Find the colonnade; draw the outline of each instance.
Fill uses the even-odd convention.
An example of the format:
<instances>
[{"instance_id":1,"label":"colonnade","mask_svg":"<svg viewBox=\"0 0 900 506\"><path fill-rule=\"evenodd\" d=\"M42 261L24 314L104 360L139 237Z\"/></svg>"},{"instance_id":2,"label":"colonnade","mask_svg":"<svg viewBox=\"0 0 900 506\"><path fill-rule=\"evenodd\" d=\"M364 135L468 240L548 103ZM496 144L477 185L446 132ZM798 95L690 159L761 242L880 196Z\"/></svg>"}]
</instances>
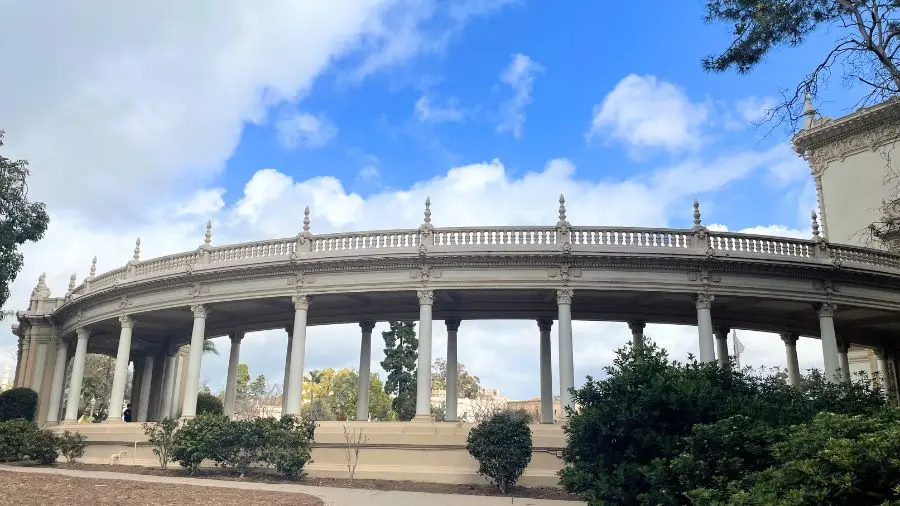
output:
<instances>
[{"instance_id":1,"label":"colonnade","mask_svg":"<svg viewBox=\"0 0 900 506\"><path fill-rule=\"evenodd\" d=\"M193 322L181 409L176 404L180 389L182 357L169 351L158 364L152 356L145 357L142 363L135 362L135 384L138 391L136 421L146 421L155 383L159 392L156 398L157 416L195 417L208 309L203 305L193 305ZM283 414L299 416L301 409L309 298L302 294L293 297L294 315L293 324L286 329L289 337L286 351ZM418 365L415 421L431 421L432 310L434 295L432 290L419 290ZM558 373L561 412L574 405L570 389L574 387L574 362L571 303L575 294L572 289L563 288L556 291L558 334ZM713 326L712 308L714 295L699 292L695 297L700 361L728 364L727 338L730 330L723 326ZM823 302L817 306L826 377L830 381L849 380L847 343L836 338L833 319L836 305ZM109 411L111 421L117 420L123 404L134 322L132 314L119 317L120 331ZM551 361L551 319L538 319L541 410L540 423L553 423L553 407ZM84 327L76 330L75 348L68 400L64 421L76 422L80 398L89 333ZM359 361L359 395L356 415L358 420L369 419L368 396L370 381L371 339L375 321L360 321L361 339ZM447 377L446 421L457 421L457 334L461 323L459 319L444 320L447 330ZM229 334L231 343L224 406L225 415L233 416L237 382L236 378L243 332ZM65 373L65 360L59 360L68 356L68 346L60 346L53 376L51 407L48 421L56 421ZM798 334L782 333L781 337L785 345L789 380L792 385L799 386L800 376L796 346ZM643 346L645 321L629 321L633 347ZM887 362L884 353L880 352L878 361L883 380L887 377ZM841 379L832 378L839 369L842 373Z\"/></svg>"}]
</instances>

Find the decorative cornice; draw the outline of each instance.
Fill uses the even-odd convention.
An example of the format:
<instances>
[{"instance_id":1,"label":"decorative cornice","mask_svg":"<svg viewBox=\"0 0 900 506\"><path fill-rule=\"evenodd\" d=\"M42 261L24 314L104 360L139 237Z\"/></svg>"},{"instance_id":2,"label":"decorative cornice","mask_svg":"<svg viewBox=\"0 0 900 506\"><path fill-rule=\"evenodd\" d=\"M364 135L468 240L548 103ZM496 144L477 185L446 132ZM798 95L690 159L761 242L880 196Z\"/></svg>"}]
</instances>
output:
<instances>
[{"instance_id":1,"label":"decorative cornice","mask_svg":"<svg viewBox=\"0 0 900 506\"><path fill-rule=\"evenodd\" d=\"M867 149L891 141L890 132L894 132L895 140L900 122L900 99L894 98L867 108L863 108L837 119L825 118L815 120L813 128L800 130L792 140L795 151L801 154L818 151L827 146L834 146L822 152L816 157L829 158L838 158L858 150Z\"/></svg>"}]
</instances>

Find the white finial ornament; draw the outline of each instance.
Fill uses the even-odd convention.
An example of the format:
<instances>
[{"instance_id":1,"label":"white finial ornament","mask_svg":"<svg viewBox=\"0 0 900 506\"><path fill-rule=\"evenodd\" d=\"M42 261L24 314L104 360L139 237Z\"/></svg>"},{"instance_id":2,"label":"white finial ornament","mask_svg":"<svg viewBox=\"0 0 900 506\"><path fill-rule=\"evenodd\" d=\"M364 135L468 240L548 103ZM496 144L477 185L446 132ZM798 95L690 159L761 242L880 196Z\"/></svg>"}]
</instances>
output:
<instances>
[{"instance_id":1,"label":"white finial ornament","mask_svg":"<svg viewBox=\"0 0 900 506\"><path fill-rule=\"evenodd\" d=\"M92 260L91 269L90 267L89 276L93 278L96 274L97 268L97 258L95 255Z\"/></svg>"},{"instance_id":2,"label":"white finial ornament","mask_svg":"<svg viewBox=\"0 0 900 506\"><path fill-rule=\"evenodd\" d=\"M206 228L204 236L204 246L208 247L211 246L212 230L212 225L211 220L208 220L206 224Z\"/></svg>"},{"instance_id":3,"label":"white finial ornament","mask_svg":"<svg viewBox=\"0 0 900 506\"><path fill-rule=\"evenodd\" d=\"M813 239L816 240L820 239L820 227L817 219L817 215L815 211L811 211L811 218L812 222L811 224Z\"/></svg>"},{"instance_id":4,"label":"white finial ornament","mask_svg":"<svg viewBox=\"0 0 900 506\"><path fill-rule=\"evenodd\" d=\"M564 194L560 194L559 201L559 207L558 211L559 215L559 222L566 222L566 214L565 199Z\"/></svg>"},{"instance_id":5,"label":"white finial ornament","mask_svg":"<svg viewBox=\"0 0 900 506\"><path fill-rule=\"evenodd\" d=\"M426 225L431 223L431 215L430 204L431 206L430 196L426 198L425 205L424 218L424 222Z\"/></svg>"},{"instance_id":6,"label":"white finial ornament","mask_svg":"<svg viewBox=\"0 0 900 506\"><path fill-rule=\"evenodd\" d=\"M304 233L309 233L310 231L310 211L309 206L306 206L304 210L303 229Z\"/></svg>"},{"instance_id":7,"label":"white finial ornament","mask_svg":"<svg viewBox=\"0 0 900 506\"><path fill-rule=\"evenodd\" d=\"M701 218L700 207L699 202L696 197L693 202L693 227L698 228L702 227Z\"/></svg>"},{"instance_id":8,"label":"white finial ornament","mask_svg":"<svg viewBox=\"0 0 900 506\"><path fill-rule=\"evenodd\" d=\"M812 128L817 112L812 102L812 98L810 90L810 86L811 85L807 84L804 96L804 123L803 128L805 129Z\"/></svg>"},{"instance_id":9,"label":"white finial ornament","mask_svg":"<svg viewBox=\"0 0 900 506\"><path fill-rule=\"evenodd\" d=\"M133 257L133 262L138 262L140 259L140 246L141 242L139 236L136 240Z\"/></svg>"},{"instance_id":10,"label":"white finial ornament","mask_svg":"<svg viewBox=\"0 0 900 506\"><path fill-rule=\"evenodd\" d=\"M70 293L74 291L76 284L76 274L73 273L70 277L69 283L68 286L68 292Z\"/></svg>"}]
</instances>

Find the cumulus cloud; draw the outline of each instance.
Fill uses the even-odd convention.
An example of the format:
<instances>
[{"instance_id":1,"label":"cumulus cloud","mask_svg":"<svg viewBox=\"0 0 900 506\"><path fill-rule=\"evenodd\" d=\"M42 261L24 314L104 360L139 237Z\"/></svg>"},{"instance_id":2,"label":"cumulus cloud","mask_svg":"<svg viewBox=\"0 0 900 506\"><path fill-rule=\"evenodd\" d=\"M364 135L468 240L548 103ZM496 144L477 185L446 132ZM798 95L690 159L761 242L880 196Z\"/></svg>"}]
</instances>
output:
<instances>
[{"instance_id":1,"label":"cumulus cloud","mask_svg":"<svg viewBox=\"0 0 900 506\"><path fill-rule=\"evenodd\" d=\"M448 99L444 105L436 104L426 95L424 95L416 101L414 108L417 119L422 122L442 123L449 122L459 122L465 119L465 112L458 104L458 100L454 99Z\"/></svg>"},{"instance_id":2,"label":"cumulus cloud","mask_svg":"<svg viewBox=\"0 0 900 506\"><path fill-rule=\"evenodd\" d=\"M514 95L501 106L499 123L496 130L501 133L510 133L516 138L521 138L526 118L525 109L532 101L532 93L534 82L538 74L544 71L543 67L525 54L513 54L510 62L500 75L501 82L511 88Z\"/></svg>"},{"instance_id":3,"label":"cumulus cloud","mask_svg":"<svg viewBox=\"0 0 900 506\"><path fill-rule=\"evenodd\" d=\"M594 107L591 124L585 137L588 141L600 137L623 143L635 152L649 148L658 148L673 152L698 149L703 143L703 127L710 115L707 105L691 101L682 88L651 75L641 75L631 74L622 79L606 96L601 104Z\"/></svg>"},{"instance_id":4,"label":"cumulus cloud","mask_svg":"<svg viewBox=\"0 0 900 506\"><path fill-rule=\"evenodd\" d=\"M276 122L275 127L280 144L287 149L301 148L312 149L323 147L331 141L338 133L337 127L322 114L316 115L298 112L283 116Z\"/></svg>"}]
</instances>

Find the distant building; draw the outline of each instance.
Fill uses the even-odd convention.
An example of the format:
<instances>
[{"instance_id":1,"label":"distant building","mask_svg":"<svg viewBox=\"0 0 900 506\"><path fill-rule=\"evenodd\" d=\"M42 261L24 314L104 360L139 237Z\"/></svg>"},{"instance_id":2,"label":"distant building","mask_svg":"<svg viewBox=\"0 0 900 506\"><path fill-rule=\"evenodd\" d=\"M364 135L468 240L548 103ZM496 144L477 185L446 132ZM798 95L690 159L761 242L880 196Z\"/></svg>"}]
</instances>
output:
<instances>
[{"instance_id":1,"label":"distant building","mask_svg":"<svg viewBox=\"0 0 900 506\"><path fill-rule=\"evenodd\" d=\"M13 387L13 383L12 372L11 368L9 364L5 364L2 373L0 376L0 391L3 391Z\"/></svg>"},{"instance_id":2,"label":"distant building","mask_svg":"<svg viewBox=\"0 0 900 506\"><path fill-rule=\"evenodd\" d=\"M457 398L457 420L462 422L475 423L479 418L483 418L486 414L506 409L509 400L500 394L499 390L495 389L483 389L480 394L476 399L463 398ZM431 406L435 409L446 405L446 390L432 390L431 397Z\"/></svg>"},{"instance_id":3,"label":"distant building","mask_svg":"<svg viewBox=\"0 0 900 506\"><path fill-rule=\"evenodd\" d=\"M511 411L523 410L527 412L532 416L532 420L536 423L540 421L541 399L538 397L526 400L512 400L507 402L507 409ZM552 405L553 415L553 421L557 423L560 419L561 409L559 396L554 396Z\"/></svg>"}]
</instances>

